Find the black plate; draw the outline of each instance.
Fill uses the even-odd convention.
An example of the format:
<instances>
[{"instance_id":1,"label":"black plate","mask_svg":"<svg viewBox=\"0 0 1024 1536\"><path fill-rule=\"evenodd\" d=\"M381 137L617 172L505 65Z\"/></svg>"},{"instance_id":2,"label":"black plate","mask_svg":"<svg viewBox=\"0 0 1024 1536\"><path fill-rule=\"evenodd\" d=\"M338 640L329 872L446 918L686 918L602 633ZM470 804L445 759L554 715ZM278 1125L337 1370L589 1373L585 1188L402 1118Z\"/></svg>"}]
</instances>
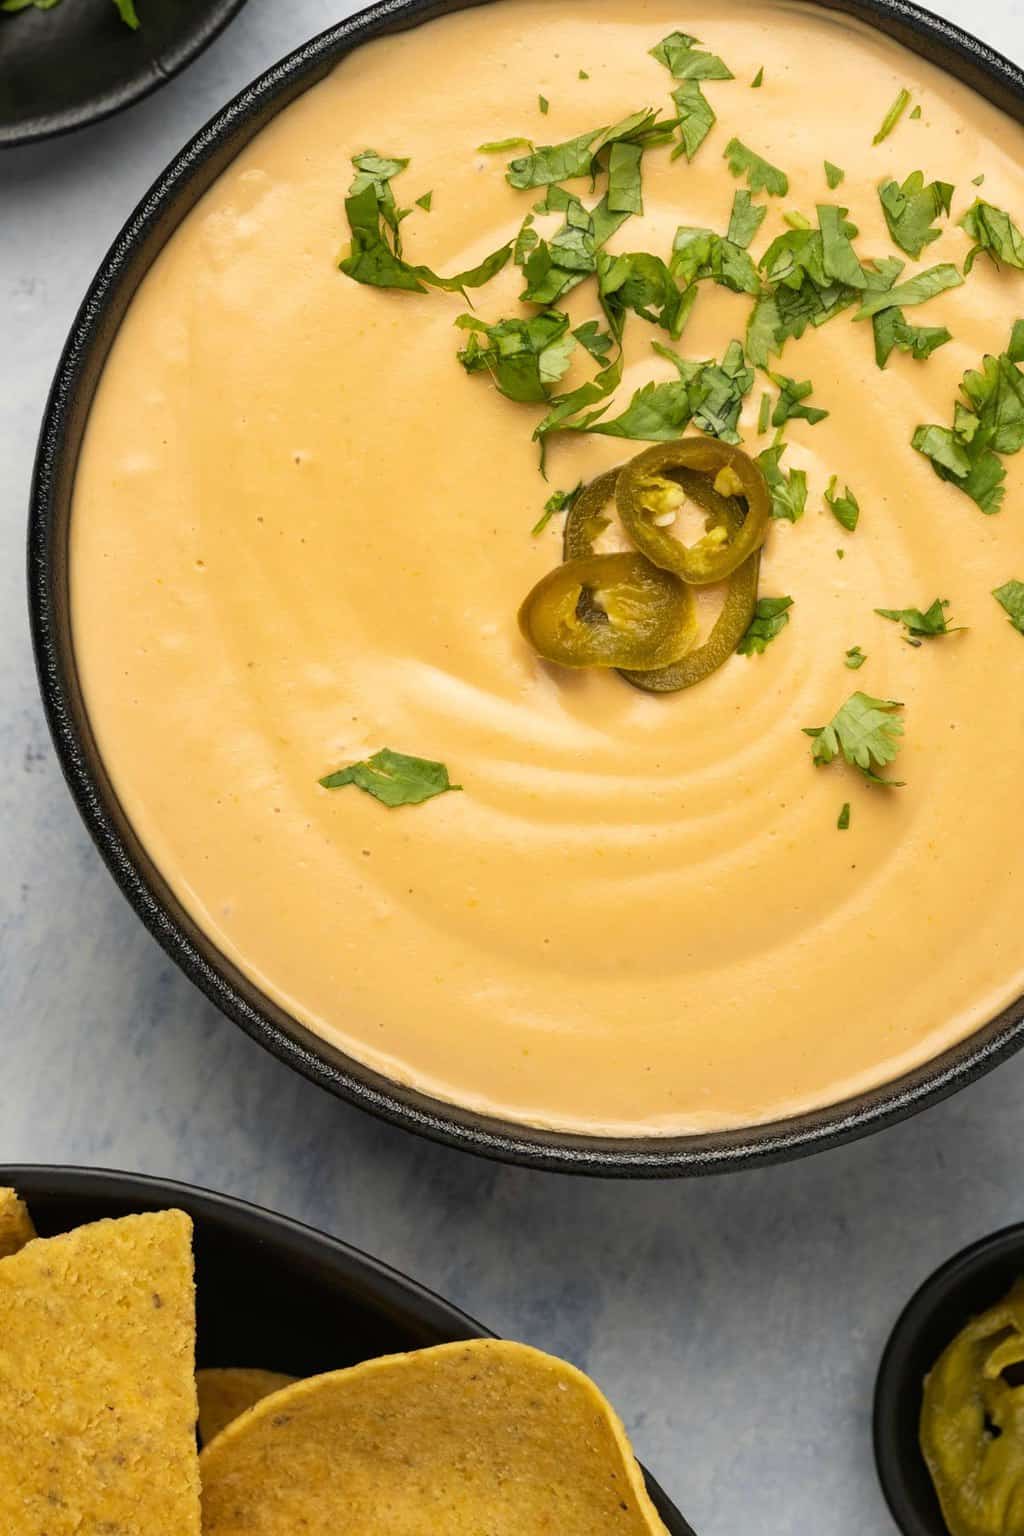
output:
<instances>
[{"instance_id":1,"label":"black plate","mask_svg":"<svg viewBox=\"0 0 1024 1536\"><path fill-rule=\"evenodd\" d=\"M304 1377L347 1366L372 1357L494 1334L464 1313L406 1277L348 1245L288 1219L234 1199L170 1181L99 1170L26 1166L0 1166L0 1186L14 1187L27 1201L40 1236L50 1236L95 1220L173 1207L186 1211L194 1221L198 1320L197 1361L199 1367L251 1365ZM671 1536L694 1536L694 1532L646 1471L649 1493Z\"/></svg>"},{"instance_id":2,"label":"black plate","mask_svg":"<svg viewBox=\"0 0 1024 1536\"><path fill-rule=\"evenodd\" d=\"M153 91L196 58L239 11L246 0L136 0L141 26L135 31L122 22L113 0L62 0L55 8L0 15L0 148L66 132L113 114Z\"/></svg>"},{"instance_id":3,"label":"black plate","mask_svg":"<svg viewBox=\"0 0 1024 1536\"><path fill-rule=\"evenodd\" d=\"M114 793L92 735L75 667L68 602L68 537L74 472L88 412L108 350L133 293L163 245L221 171L272 118L359 44L485 0L386 0L318 36L263 75L221 111L164 171L121 231L84 300L57 371L42 428L33 489L29 533L29 588L35 653L46 712L61 763L82 816L113 874L143 922L189 977L238 1025L278 1057L336 1095L410 1130L488 1156L548 1169L623 1177L658 1177L707 1173L775 1161L852 1140L938 1101L987 1071L1024 1044L1024 998L965 1040L910 1074L842 1103L764 1126L674 1137L623 1138L573 1135L503 1122L430 1098L375 1073L318 1037L271 1001L220 952L186 914L143 849ZM903 0L806 0L854 16L896 39L973 87L1019 120L1024 122L1024 73L968 34Z\"/></svg>"},{"instance_id":4,"label":"black plate","mask_svg":"<svg viewBox=\"0 0 1024 1536\"><path fill-rule=\"evenodd\" d=\"M905 1536L949 1536L917 1438L923 1380L942 1352L969 1320L998 1302L1024 1273L1024 1225L1014 1225L985 1238L957 1254L922 1284L898 1319L883 1356L877 1380L874 1411L874 1447L880 1482L894 1519Z\"/></svg>"}]
</instances>

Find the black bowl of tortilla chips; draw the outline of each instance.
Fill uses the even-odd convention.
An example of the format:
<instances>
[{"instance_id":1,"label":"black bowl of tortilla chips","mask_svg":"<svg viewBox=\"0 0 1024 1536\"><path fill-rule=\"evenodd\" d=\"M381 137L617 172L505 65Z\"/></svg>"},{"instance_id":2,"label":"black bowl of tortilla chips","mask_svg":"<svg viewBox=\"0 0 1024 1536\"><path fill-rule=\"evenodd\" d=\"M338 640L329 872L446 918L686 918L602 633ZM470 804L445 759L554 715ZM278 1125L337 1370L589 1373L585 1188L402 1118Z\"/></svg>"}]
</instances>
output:
<instances>
[{"instance_id":1,"label":"black bowl of tortilla chips","mask_svg":"<svg viewBox=\"0 0 1024 1536\"><path fill-rule=\"evenodd\" d=\"M211 1439L202 1411L221 1428L237 1411L296 1377L303 1381L254 1408L248 1419L264 1414L264 1430L294 1429L304 1405L288 1401L297 1392L318 1407L313 1375L344 1390L361 1375L346 1369L364 1362L378 1394L391 1371L401 1399L405 1368L378 1358L427 1349L410 1361L447 1362L446 1368L473 1366L464 1383L479 1380L479 1354L471 1361L467 1350L503 1349L518 1370L517 1350L528 1367L550 1366L553 1401L565 1402L579 1373L521 1346L487 1345L495 1336L459 1310L371 1257L317 1231L236 1200L169 1181L104 1171L67 1168L0 1166L0 1329L19 1336L19 1347L0 1361L0 1424L19 1408L20 1392L45 1400L47 1383L17 1381L20 1359L48 1368L51 1350L27 1337L35 1325L60 1324L53 1357L72 1372L89 1368L88 1322L76 1340L75 1309L118 1308L116 1332L102 1369L132 1371L132 1340L139 1334L139 1391L128 1395L135 1399L172 1391L158 1376L173 1367L179 1335L191 1371L191 1245L195 1266L195 1363L199 1374L200 1428ZM649 1476L645 1475L650 1504L671 1536L693 1536L692 1530ZM75 1392L59 1394L60 1414L90 1417L85 1387L81 1403L68 1405ZM145 1431L133 1426L131 1466L143 1469ZM141 1488L139 1530L152 1525L145 1512L152 1488ZM177 1284L173 1270L184 1243L186 1285ZM71 1234L70 1242L23 1244L34 1232L42 1239ZM187 1313L188 1333L173 1334L177 1312ZM616 1518L606 1529L627 1532L640 1527ZM112 1445L103 1451L122 1470L124 1455ZM111 1255L111 1271L89 1275L88 1264L105 1264ZM78 1444L71 1421L56 1427ZM39 1302L29 1294L34 1284L49 1292ZM25 1455L8 1436L7 1456ZM4 1432L0 1430L0 1473L5 1461ZM136 1529L118 1505L125 1531ZM4 1514L3 1480L0 1476L0 1517ZM239 1418L217 1443L244 1424ZM637 1500L647 1503L638 1479ZM644 1530L661 1531L655 1519Z\"/></svg>"}]
</instances>

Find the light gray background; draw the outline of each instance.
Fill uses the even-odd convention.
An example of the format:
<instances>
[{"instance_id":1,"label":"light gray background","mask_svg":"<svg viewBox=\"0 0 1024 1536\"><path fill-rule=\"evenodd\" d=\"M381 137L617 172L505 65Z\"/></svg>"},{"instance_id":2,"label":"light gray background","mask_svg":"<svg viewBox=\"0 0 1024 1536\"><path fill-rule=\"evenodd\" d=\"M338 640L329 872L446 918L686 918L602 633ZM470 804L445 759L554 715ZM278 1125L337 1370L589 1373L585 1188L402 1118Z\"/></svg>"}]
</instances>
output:
<instances>
[{"instance_id":1,"label":"light gray background","mask_svg":"<svg viewBox=\"0 0 1024 1536\"><path fill-rule=\"evenodd\" d=\"M499 1330L568 1356L595 1374L621 1409L640 1452L702 1536L868 1536L893 1530L876 1484L870 1442L871 1395L877 1359L894 1316L921 1278L963 1243L1024 1215L1020 1159L1024 1056L928 1114L866 1142L792 1165L708 1181L655 1185L602 1184L500 1167L412 1139L332 1100L273 1061L209 1006L165 958L116 891L77 818L54 758L37 698L25 613L23 554L25 510L35 435L58 352L84 289L119 224L172 153L226 99L272 61L353 8L343 0L255 0L186 74L126 114L73 137L0 155L0 1067L0 1160L72 1161L169 1175L245 1196L326 1228L411 1273ZM1024 59L1021 5L1000 0L938 0L940 10L1014 57Z\"/></svg>"}]
</instances>

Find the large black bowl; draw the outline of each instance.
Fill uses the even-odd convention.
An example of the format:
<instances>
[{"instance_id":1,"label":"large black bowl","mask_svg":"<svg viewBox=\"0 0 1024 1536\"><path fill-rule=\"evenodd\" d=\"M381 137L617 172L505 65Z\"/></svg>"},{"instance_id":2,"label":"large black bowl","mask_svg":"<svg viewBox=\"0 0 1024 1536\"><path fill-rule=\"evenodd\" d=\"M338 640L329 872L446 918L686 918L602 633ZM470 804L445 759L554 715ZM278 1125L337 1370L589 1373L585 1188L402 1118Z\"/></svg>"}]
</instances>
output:
<instances>
[{"instance_id":1,"label":"large black bowl","mask_svg":"<svg viewBox=\"0 0 1024 1536\"><path fill-rule=\"evenodd\" d=\"M285 1062L341 1097L416 1132L486 1155L549 1169L621 1176L664 1176L710 1172L780 1159L850 1140L907 1115L953 1092L1017 1050L1024 1039L1024 999L964 1041L911 1073L846 1102L770 1124L741 1130L671 1137L611 1138L542 1131L493 1119L416 1093L364 1067L299 1024L242 975L185 913L138 840L113 791L91 731L75 666L68 602L68 538L73 478L89 407L113 337L135 290L160 249L219 173L271 118L359 44L485 0L386 0L320 35L268 71L219 113L165 170L120 232L85 298L60 362L43 424L33 489L29 536L30 603L37 662L46 709L59 757L80 811L112 872L142 920L189 977L241 1027ZM965 33L904 0L806 0L866 21L961 79L1019 120L1024 121L1024 76L1014 65Z\"/></svg>"},{"instance_id":2,"label":"large black bowl","mask_svg":"<svg viewBox=\"0 0 1024 1536\"><path fill-rule=\"evenodd\" d=\"M107 1171L72 1168L0 1165L0 1186L15 1188L27 1201L40 1236L51 1236L99 1219L170 1208L185 1210L194 1222L198 1321L197 1360L198 1366L252 1366L306 1376L344 1367L372 1357L494 1334L461 1311L394 1270L342 1242L293 1221L232 1198L166 1180ZM644 1473L651 1497L671 1536L695 1536L693 1531L648 1473Z\"/></svg>"}]
</instances>

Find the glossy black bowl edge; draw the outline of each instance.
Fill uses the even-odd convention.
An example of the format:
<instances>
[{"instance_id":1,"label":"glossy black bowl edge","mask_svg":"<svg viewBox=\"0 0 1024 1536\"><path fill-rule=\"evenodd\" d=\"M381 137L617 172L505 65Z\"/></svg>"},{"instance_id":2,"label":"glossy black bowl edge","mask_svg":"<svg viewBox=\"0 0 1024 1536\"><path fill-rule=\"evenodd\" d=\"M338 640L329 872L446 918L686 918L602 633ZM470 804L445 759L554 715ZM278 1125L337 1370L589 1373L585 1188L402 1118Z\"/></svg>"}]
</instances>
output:
<instances>
[{"instance_id":1,"label":"glossy black bowl edge","mask_svg":"<svg viewBox=\"0 0 1024 1536\"><path fill-rule=\"evenodd\" d=\"M63 136L104 120L144 99L168 83L206 50L227 27L246 3L246 0L216 0L204 16L198 17L186 36L175 46L150 59L144 71L138 72L116 89L108 89L93 101L17 123L0 124L0 151Z\"/></svg>"},{"instance_id":2,"label":"glossy black bowl edge","mask_svg":"<svg viewBox=\"0 0 1024 1536\"><path fill-rule=\"evenodd\" d=\"M989 1234L955 1254L922 1282L900 1313L884 1349L877 1376L873 1409L873 1447L880 1485L891 1515L904 1536L949 1536L919 1444L918 1429L924 1377L966 1322L999 1301L1024 1272L1024 1224L1015 1224Z\"/></svg>"},{"instance_id":3,"label":"glossy black bowl edge","mask_svg":"<svg viewBox=\"0 0 1024 1536\"><path fill-rule=\"evenodd\" d=\"M176 1207L193 1216L197 1223L205 1220L257 1244L283 1249L306 1267L321 1267L326 1257L333 1278L344 1285L347 1296L382 1315L425 1345L496 1336L492 1331L428 1288L361 1250L309 1226L237 1198L168 1179L104 1169L28 1164L0 1165L0 1186L16 1188L39 1218L41 1231L47 1229L47 1217L83 1200L96 1208L88 1219ZM646 1468L643 1473L652 1499L671 1536L695 1536L694 1532Z\"/></svg>"},{"instance_id":4,"label":"glossy black bowl edge","mask_svg":"<svg viewBox=\"0 0 1024 1536\"><path fill-rule=\"evenodd\" d=\"M137 840L107 777L87 719L75 669L68 603L67 534L75 462L95 386L123 313L154 257L198 198L267 121L362 42L489 0L384 0L319 35L268 70L211 119L158 178L116 238L81 306L56 372L41 430L31 497L28 546L30 617L40 687L58 757L79 811L115 879L150 932L197 986L241 1028L280 1059L332 1093L392 1123L448 1145L537 1169L613 1177L675 1177L729 1171L840 1145L927 1107L989 1071L1024 1043L1024 998L965 1040L913 1072L839 1104L762 1126L673 1137L596 1137L529 1128L451 1105L390 1081L348 1057L287 1016L217 951L182 909ZM1016 66L954 26L903 0L800 0L858 18L903 42L1024 121L1024 75Z\"/></svg>"}]
</instances>

